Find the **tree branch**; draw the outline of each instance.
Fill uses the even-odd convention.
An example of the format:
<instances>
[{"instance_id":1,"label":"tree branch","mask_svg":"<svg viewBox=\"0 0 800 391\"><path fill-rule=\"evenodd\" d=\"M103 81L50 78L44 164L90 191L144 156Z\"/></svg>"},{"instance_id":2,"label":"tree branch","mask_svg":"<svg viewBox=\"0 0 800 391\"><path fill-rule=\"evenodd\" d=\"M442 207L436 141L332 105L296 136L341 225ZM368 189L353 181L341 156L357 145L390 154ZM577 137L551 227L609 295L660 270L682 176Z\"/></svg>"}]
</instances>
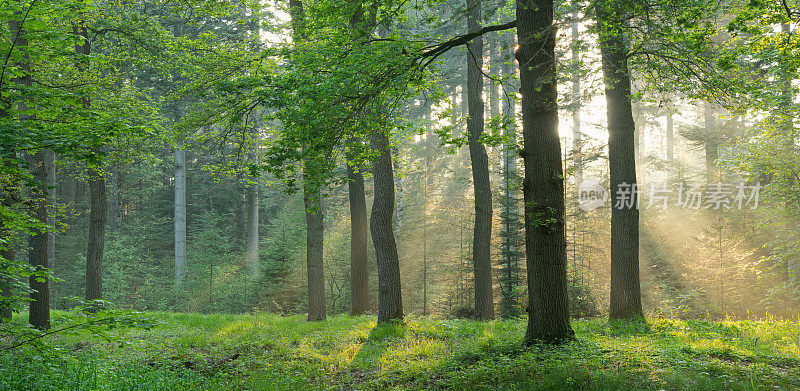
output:
<instances>
[{"instance_id":1,"label":"tree branch","mask_svg":"<svg viewBox=\"0 0 800 391\"><path fill-rule=\"evenodd\" d=\"M487 26L473 32L453 38L449 40L427 48L418 54L420 59L426 58L422 66L424 67L435 61L436 58L453 48L459 46L466 44L473 39L488 33L496 31L501 31L517 27L517 23L516 19L505 24L497 25Z\"/></svg>"}]
</instances>

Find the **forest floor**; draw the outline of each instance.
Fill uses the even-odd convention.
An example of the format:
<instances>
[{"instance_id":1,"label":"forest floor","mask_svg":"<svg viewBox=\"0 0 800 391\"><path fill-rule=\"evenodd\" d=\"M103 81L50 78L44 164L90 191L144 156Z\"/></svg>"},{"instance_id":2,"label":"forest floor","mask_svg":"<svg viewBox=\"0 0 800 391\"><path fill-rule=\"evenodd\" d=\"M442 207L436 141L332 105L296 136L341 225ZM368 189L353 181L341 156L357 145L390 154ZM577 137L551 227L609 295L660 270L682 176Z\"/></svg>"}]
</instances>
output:
<instances>
[{"instance_id":1,"label":"forest floor","mask_svg":"<svg viewBox=\"0 0 800 391\"><path fill-rule=\"evenodd\" d=\"M720 322L650 319L648 326L592 320L574 322L577 340L560 346L521 347L526 325L525 320L484 322L409 317L407 324L375 328L375 317L336 316L322 322L308 323L303 316L284 317L268 314L242 315L216 315L152 313L162 324L150 330L130 330L120 339L103 340L88 335L52 336L58 354L42 353L30 348L0 354L0 390L230 390L469 389L536 389L727 390L800 389L800 324L787 321L732 321Z\"/></svg>"}]
</instances>

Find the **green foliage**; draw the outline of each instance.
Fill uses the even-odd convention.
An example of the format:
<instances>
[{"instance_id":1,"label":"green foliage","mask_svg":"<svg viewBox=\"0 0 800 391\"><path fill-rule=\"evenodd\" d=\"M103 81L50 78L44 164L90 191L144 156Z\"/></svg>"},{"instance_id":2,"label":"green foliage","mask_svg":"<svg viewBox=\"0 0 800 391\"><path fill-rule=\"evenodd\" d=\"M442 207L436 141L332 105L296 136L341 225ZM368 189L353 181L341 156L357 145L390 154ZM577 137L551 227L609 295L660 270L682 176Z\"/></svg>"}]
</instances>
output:
<instances>
[{"instance_id":1,"label":"green foliage","mask_svg":"<svg viewBox=\"0 0 800 391\"><path fill-rule=\"evenodd\" d=\"M62 355L51 357L29 351L14 357L1 352L4 366L0 367L0 385L12 389L132 389L165 390L169 387L216 390L321 388L326 389L576 389L711 389L794 388L800 386L794 372L800 362L797 323L780 321L707 322L652 319L649 324L597 320L574 322L577 340L557 347L548 345L523 347L525 320L483 322L410 318L405 325L387 325L376 328L374 318L337 316L322 322L305 322L301 316L283 317L266 314L240 315L214 315L154 313L165 325L148 331L139 330L128 333L131 343L119 347L87 335L61 337L53 343L64 348Z\"/></svg>"}]
</instances>

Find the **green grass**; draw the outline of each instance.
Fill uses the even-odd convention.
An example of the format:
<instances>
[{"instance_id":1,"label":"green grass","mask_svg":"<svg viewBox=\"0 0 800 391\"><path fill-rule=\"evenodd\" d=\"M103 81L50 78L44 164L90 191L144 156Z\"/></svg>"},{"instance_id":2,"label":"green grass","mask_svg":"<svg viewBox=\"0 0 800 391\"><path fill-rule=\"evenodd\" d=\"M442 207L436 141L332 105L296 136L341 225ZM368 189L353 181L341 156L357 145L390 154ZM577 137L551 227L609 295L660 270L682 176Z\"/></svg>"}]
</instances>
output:
<instances>
[{"instance_id":1,"label":"green grass","mask_svg":"<svg viewBox=\"0 0 800 391\"><path fill-rule=\"evenodd\" d=\"M464 389L607 390L739 390L800 389L800 327L796 321L734 321L718 322L651 319L648 326L598 320L574 322L577 340L561 346L521 347L526 321L497 321L486 323L463 320L443 320L428 318L409 318L405 324L375 328L375 317L335 316L324 322L309 323L301 316L285 317L269 314L241 315L216 315L152 313L165 324L149 331L138 330L125 333L125 344L107 342L86 336L55 336L54 343L63 353L54 356L30 350L0 356L0 390L177 390L184 389L235 390Z\"/></svg>"}]
</instances>

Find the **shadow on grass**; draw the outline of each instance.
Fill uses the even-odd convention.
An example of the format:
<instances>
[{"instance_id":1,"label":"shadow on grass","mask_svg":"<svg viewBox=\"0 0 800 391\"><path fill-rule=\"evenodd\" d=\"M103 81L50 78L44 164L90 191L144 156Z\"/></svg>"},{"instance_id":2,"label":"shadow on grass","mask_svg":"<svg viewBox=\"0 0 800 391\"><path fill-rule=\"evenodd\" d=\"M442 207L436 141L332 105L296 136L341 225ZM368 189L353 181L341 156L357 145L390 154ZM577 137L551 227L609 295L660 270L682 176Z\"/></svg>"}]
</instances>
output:
<instances>
[{"instance_id":1,"label":"shadow on grass","mask_svg":"<svg viewBox=\"0 0 800 391\"><path fill-rule=\"evenodd\" d=\"M381 360L386 353L390 345L406 338L406 325L399 323L386 323L376 325L371 331L369 337L362 345L360 349L354 358L351 365L354 370L368 371L379 367Z\"/></svg>"}]
</instances>

